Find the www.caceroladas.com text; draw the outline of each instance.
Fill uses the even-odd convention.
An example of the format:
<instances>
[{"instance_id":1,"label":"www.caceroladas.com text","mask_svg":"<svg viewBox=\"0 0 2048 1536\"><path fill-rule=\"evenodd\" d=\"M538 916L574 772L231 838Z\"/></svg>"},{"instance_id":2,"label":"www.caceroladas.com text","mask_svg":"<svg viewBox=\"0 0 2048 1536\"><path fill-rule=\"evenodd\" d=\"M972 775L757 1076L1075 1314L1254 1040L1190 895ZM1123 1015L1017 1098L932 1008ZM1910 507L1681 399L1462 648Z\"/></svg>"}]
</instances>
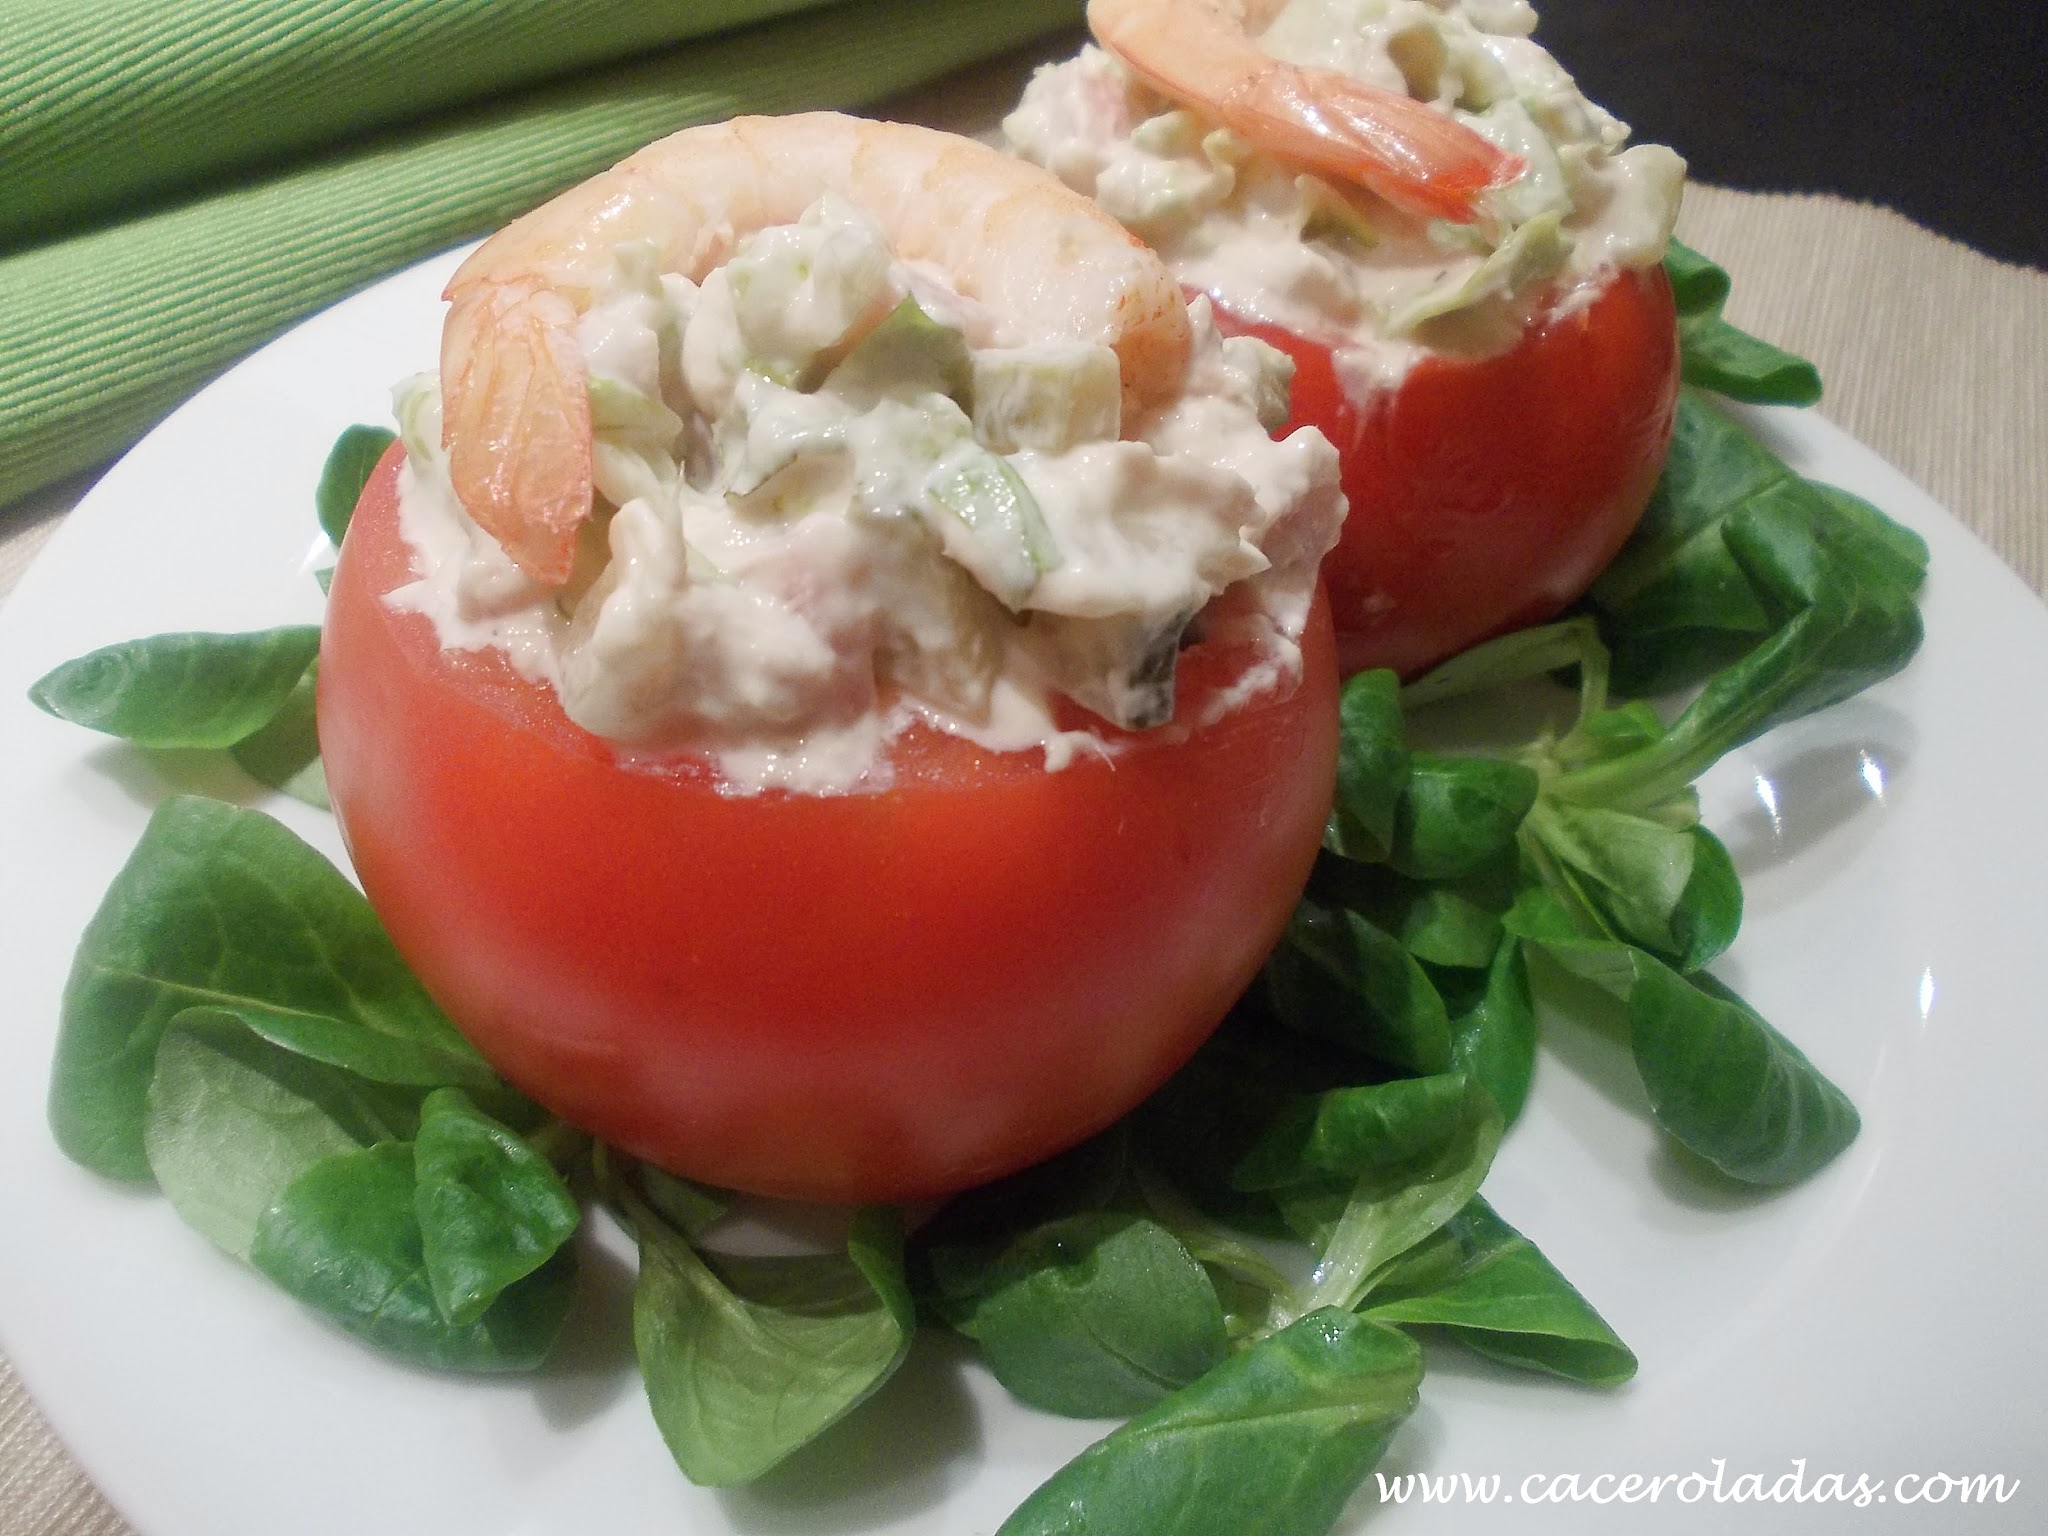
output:
<instances>
[{"instance_id":1,"label":"www.caceroladas.com text","mask_svg":"<svg viewBox=\"0 0 2048 1536\"><path fill-rule=\"evenodd\" d=\"M1938 1471L1885 1476L1862 1472L1811 1472L1804 1458L1794 1460L1781 1470L1731 1473L1725 1458L1713 1458L1704 1469L1663 1473L1530 1473L1515 1484L1496 1474L1375 1473L1379 1502L1478 1505L1505 1504L1634 1504L1668 1502L1688 1504L1845 1504L1856 1508L1884 1504L2005 1504L2020 1491L2020 1479L1999 1473Z\"/></svg>"}]
</instances>

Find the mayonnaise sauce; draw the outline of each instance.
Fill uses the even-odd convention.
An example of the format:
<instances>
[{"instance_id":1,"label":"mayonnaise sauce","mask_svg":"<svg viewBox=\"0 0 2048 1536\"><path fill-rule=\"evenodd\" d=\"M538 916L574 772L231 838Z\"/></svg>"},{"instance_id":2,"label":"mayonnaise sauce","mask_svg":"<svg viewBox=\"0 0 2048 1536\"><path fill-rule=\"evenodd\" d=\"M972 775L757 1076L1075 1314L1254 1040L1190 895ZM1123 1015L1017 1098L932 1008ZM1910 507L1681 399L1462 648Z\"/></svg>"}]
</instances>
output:
<instances>
[{"instance_id":1,"label":"mayonnaise sauce","mask_svg":"<svg viewBox=\"0 0 2048 1536\"><path fill-rule=\"evenodd\" d=\"M752 234L700 286L655 271L645 248L621 247L611 287L584 314L577 335L589 373L598 504L567 588L529 580L466 515L448 480L432 378L401 385L397 407L408 450L399 511L417 577L387 600L431 618L444 648L498 648L521 674L555 689L569 718L633 754L705 753L737 794L773 787L823 793L886 783L886 744L914 719L1001 750L1041 749L1050 768L1104 747L1104 737L1059 728L1053 702L1062 695L1129 729L1171 716L1173 655L1223 591L1241 589L1230 623L1251 626L1264 647L1243 691L1288 685L1319 562L1343 516L1334 449L1313 429L1273 442L1289 364L1270 347L1217 334L1204 300L1193 306L1195 346L1180 396L1142 421L1120 422L1116 358L1104 348L1016 347L935 273L893 262L872 220L829 197L797 222Z\"/></svg>"}]
</instances>

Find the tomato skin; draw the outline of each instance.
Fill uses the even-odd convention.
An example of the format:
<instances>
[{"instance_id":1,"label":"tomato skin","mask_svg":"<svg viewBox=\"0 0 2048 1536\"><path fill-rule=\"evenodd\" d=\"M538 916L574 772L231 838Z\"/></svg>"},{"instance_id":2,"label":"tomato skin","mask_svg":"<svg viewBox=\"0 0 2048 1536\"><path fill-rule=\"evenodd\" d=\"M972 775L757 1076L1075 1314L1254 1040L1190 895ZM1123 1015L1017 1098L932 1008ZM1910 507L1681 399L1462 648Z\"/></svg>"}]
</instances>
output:
<instances>
[{"instance_id":1,"label":"tomato skin","mask_svg":"<svg viewBox=\"0 0 2048 1536\"><path fill-rule=\"evenodd\" d=\"M1663 268L1617 272L1590 303L1541 320L1506 351L1475 359L1435 355L1418 364L1397 388L1354 403L1336 376L1331 348L1273 326L1232 317L1217 298L1220 329L1258 336L1292 355L1297 365L1288 428L1317 425L1338 449L1349 510L1340 542L1323 563L1345 672L1388 666L1408 678L1487 637L1550 618L1579 596L1616 553L1642 515L1662 467L1674 420L1679 363L1673 298Z\"/></svg>"},{"instance_id":2,"label":"tomato skin","mask_svg":"<svg viewBox=\"0 0 2048 1536\"><path fill-rule=\"evenodd\" d=\"M396 530L396 449L374 475L350 527L332 585L319 677L320 732L330 793L361 882L394 939L434 996L507 1078L568 1121L676 1173L757 1193L841 1202L926 1198L1012 1171L1093 1133L1129 1108L1186 1060L1257 971L1307 877L1332 792L1336 744L1334 649L1322 602L1304 639L1304 679L1288 698L1265 698L1178 743L1147 737L1119 755L1045 772L1039 753L996 754L934 731L906 734L891 753L897 781L882 793L723 795L700 763L622 769L606 745L566 721L552 692L519 679L496 652L442 653L427 620L381 600L410 577L410 556ZM1241 658L1199 645L1182 656L1182 718L1240 670Z\"/></svg>"}]
</instances>

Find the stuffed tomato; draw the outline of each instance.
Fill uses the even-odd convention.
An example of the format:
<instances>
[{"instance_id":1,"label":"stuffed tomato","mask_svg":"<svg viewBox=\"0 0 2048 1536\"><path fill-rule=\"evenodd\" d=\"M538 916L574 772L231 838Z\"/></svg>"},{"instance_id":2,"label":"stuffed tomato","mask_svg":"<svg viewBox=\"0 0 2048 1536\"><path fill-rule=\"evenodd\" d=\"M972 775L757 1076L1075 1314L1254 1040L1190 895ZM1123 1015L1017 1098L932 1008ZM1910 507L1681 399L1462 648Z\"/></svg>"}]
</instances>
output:
<instances>
[{"instance_id":1,"label":"stuffed tomato","mask_svg":"<svg viewBox=\"0 0 2048 1536\"><path fill-rule=\"evenodd\" d=\"M1551 616L1579 595L1632 531L1654 487L1669 440L1679 372L1675 320L1661 259L1682 190L1683 162L1661 145L1626 146L1626 128L1585 98L1529 33L1536 20L1528 5L1487 0L1094 0L1089 19L1104 46L1040 73L1004 127L1012 148L1091 196L1159 250L1186 290L1212 299L1221 327L1267 339L1296 361L1290 427L1313 423L1339 448L1350 509L1342 540L1325 565L1345 670L1384 665L1410 676L1484 637Z\"/></svg>"},{"instance_id":2,"label":"stuffed tomato","mask_svg":"<svg viewBox=\"0 0 2048 1536\"><path fill-rule=\"evenodd\" d=\"M333 582L320 668L321 741L333 803L365 892L430 991L507 1078L574 1125L679 1174L761 1193L850 1202L936 1195L1027 1165L1107 1125L1171 1073L1213 1028L1274 943L1312 863L1334 779L1336 663L1315 573L1341 518L1334 451L1312 430L1272 439L1282 362L1262 343L1222 336L1150 255L1095 209L1035 169L942 134L824 116L721 124L664 141L494 237L454 278L439 374L400 387L401 444L378 469L351 524Z\"/></svg>"}]
</instances>

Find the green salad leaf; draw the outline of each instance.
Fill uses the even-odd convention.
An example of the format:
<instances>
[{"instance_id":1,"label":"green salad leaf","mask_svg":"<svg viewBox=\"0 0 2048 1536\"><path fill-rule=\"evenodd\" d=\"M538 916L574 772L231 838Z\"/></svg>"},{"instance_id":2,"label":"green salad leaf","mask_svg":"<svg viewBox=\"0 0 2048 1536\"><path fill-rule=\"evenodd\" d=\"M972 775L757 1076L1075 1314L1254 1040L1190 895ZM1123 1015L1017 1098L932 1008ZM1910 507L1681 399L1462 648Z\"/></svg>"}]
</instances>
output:
<instances>
[{"instance_id":1,"label":"green salad leaf","mask_svg":"<svg viewBox=\"0 0 2048 1536\"><path fill-rule=\"evenodd\" d=\"M315 709L318 659L308 666L270 718L250 734L233 743L229 749L236 762L255 780L321 810L331 809L320 753Z\"/></svg>"},{"instance_id":2,"label":"green salad leaf","mask_svg":"<svg viewBox=\"0 0 2048 1536\"><path fill-rule=\"evenodd\" d=\"M1288 1180L1278 1193L1287 1222L1310 1243L1317 1256L1315 1273L1302 1305L1307 1311L1330 1305L1351 1309L1372 1289L1377 1270L1432 1234L1479 1190L1504 1131L1500 1109L1487 1091L1460 1073L1329 1091L1282 1117L1239 1167L1239 1182Z\"/></svg>"},{"instance_id":3,"label":"green salad leaf","mask_svg":"<svg viewBox=\"0 0 2048 1536\"><path fill-rule=\"evenodd\" d=\"M1224 1309L1209 1274L1176 1236L1159 1222L1134 1213L1105 1210L1072 1214L1027 1231L992 1253L941 1247L929 1255L952 1327L978 1342L993 1373L1017 1398L1047 1411L1081 1417L1125 1416L1150 1406L1218 1364L1229 1350Z\"/></svg>"},{"instance_id":4,"label":"green salad leaf","mask_svg":"<svg viewBox=\"0 0 2048 1536\"><path fill-rule=\"evenodd\" d=\"M1509 915L1509 926L1569 971L1600 987L1624 1004L1631 1050L1658 1123L1684 1146L1739 1182L1770 1186L1796 1183L1821 1169L1854 1140L1861 1123L1848 1097L1772 1026L1727 988L1706 974L1684 976L1641 948L1585 934L1553 892L1529 891Z\"/></svg>"},{"instance_id":5,"label":"green salad leaf","mask_svg":"<svg viewBox=\"0 0 2048 1536\"><path fill-rule=\"evenodd\" d=\"M1521 943L1504 934L1488 965L1482 985L1459 1006L1451 1018L1453 1067L1481 1086L1493 1098L1505 1122L1512 1126L1527 1101L1535 1070L1537 1027L1534 997Z\"/></svg>"},{"instance_id":6,"label":"green salad leaf","mask_svg":"<svg viewBox=\"0 0 2048 1536\"><path fill-rule=\"evenodd\" d=\"M251 778L321 810L331 809L320 758L315 713L319 625L293 625L245 633L169 633L111 645L59 665L30 687L30 700L51 715L152 748L226 750ZM323 531L337 547L374 467L396 436L386 428L357 425L344 430L325 461L315 505ZM316 573L324 593L333 572L330 567Z\"/></svg>"},{"instance_id":7,"label":"green salad leaf","mask_svg":"<svg viewBox=\"0 0 2048 1536\"><path fill-rule=\"evenodd\" d=\"M1518 830L1538 797L1538 775L1524 764L1484 757L1415 752L1410 754L1410 771L1396 810L1394 835L1386 862L1398 872L1422 880L1446 880L1474 874L1511 851Z\"/></svg>"},{"instance_id":8,"label":"green salad leaf","mask_svg":"<svg viewBox=\"0 0 2048 1536\"><path fill-rule=\"evenodd\" d=\"M1602 806L1551 798L1532 816L1526 830L1532 853L1540 859L1546 876L1599 931L1649 949L1686 971L1695 971L1726 950L1736 935L1743 907L1739 880L1724 846L1702 826L1674 828L1652 817Z\"/></svg>"},{"instance_id":9,"label":"green salad leaf","mask_svg":"<svg viewBox=\"0 0 2048 1536\"><path fill-rule=\"evenodd\" d=\"M230 748L255 734L278 714L313 664L320 642L320 627L297 625L242 634L173 633L108 646L62 664L30 686L30 699L40 708L62 719L155 748Z\"/></svg>"},{"instance_id":10,"label":"green salad leaf","mask_svg":"<svg viewBox=\"0 0 2048 1536\"><path fill-rule=\"evenodd\" d=\"M431 1079L495 1090L497 1077L448 1021L398 955L365 899L326 859L269 816L200 797L175 796L161 804L81 939L64 995L49 1104L53 1133L66 1153L87 1167L120 1179L150 1177L144 1130L147 1094L159 1043L171 1021L189 1008L224 1008L296 1052L399 1082Z\"/></svg>"},{"instance_id":11,"label":"green salad leaf","mask_svg":"<svg viewBox=\"0 0 2048 1536\"><path fill-rule=\"evenodd\" d=\"M1417 1401L1423 1365L1420 1349L1400 1331L1331 1307L1310 1314L1215 1367L1196 1382L1134 1417L1058 1471L1004 1522L997 1536L1120 1536L1170 1530L1178 1536L1320 1536L1329 1529Z\"/></svg>"},{"instance_id":12,"label":"green salad leaf","mask_svg":"<svg viewBox=\"0 0 2048 1536\"><path fill-rule=\"evenodd\" d=\"M237 1009L194 1006L177 1013L158 1044L145 1099L144 1143L150 1171L181 1219L231 1255L248 1260L261 1219L300 1175L325 1158L384 1142L409 1140L419 1120L420 1091L366 1080L349 1071L297 1053L250 1029Z\"/></svg>"},{"instance_id":13,"label":"green salad leaf","mask_svg":"<svg viewBox=\"0 0 2048 1536\"><path fill-rule=\"evenodd\" d=\"M1812 1175L1854 1140L1858 1118L1841 1091L1753 1009L1704 971L1735 939L1743 912L1740 885L1727 849L1699 821L1692 781L1727 753L1782 723L1830 706L1893 674L1913 656L1923 634L1916 599L1925 547L1860 501L1800 479L1696 395L1681 402L1681 445L1646 529L1594 590L1598 627L1583 616L1476 646L1401 692L1402 719L1389 718L1385 678L1349 684L1372 706L1345 715L1350 761L1378 764L1375 792L1395 806L1390 834L1375 848L1340 811L1288 939L1269 968L1267 992L1278 1010L1397 1069L1470 1071L1508 1116L1518 1111L1533 1065L1534 993L1516 965L1531 947L1612 992L1625 1006L1630 1047L1658 1124L1686 1148L1740 1182L1780 1185ZM1437 754L1408 747L1406 712L1557 671L1578 674L1576 716L1484 753ZM1418 861L1402 818L1425 782L1468 786L1462 804L1443 818L1470 838L1469 856ZM1452 1052L1433 1065L1388 1049L1388 1019L1414 1020L1424 994ZM1669 721L1643 700L1610 701L1609 690L1645 680L1697 689ZM1701 628L1660 629L1674 611L1715 620L1712 670L1689 651ZM1488 917L1504 925L1483 992L1461 980L1486 951ZM1618 633L1622 651L1611 655L1602 635Z\"/></svg>"},{"instance_id":14,"label":"green salad leaf","mask_svg":"<svg viewBox=\"0 0 2048 1536\"><path fill-rule=\"evenodd\" d=\"M709 1255L653 1207L625 1177L611 1183L640 1247L640 1271L632 1302L635 1349L654 1418L677 1464L692 1481L715 1487L752 1481L845 1416L891 1376L909 1351L915 1312L903 1273L901 1231L894 1213L875 1208L856 1216L844 1254L762 1258Z\"/></svg>"},{"instance_id":15,"label":"green salad leaf","mask_svg":"<svg viewBox=\"0 0 2048 1536\"><path fill-rule=\"evenodd\" d=\"M1341 730L1337 762L1333 842L1362 859L1384 860L1393 845L1397 809L1409 777L1409 761L1402 735L1402 711L1398 681L1390 670L1378 669L1358 674L1345 682L1340 698Z\"/></svg>"},{"instance_id":16,"label":"green salad leaf","mask_svg":"<svg viewBox=\"0 0 2048 1536\"><path fill-rule=\"evenodd\" d=\"M447 1021L397 955L362 896L318 854L267 815L196 797L173 797L159 808L82 939L66 992L49 1102L58 1144L83 1165L117 1178L154 1178L182 1220L370 1344L434 1368L493 1371L532 1369L551 1350L575 1294L575 1258L566 1243L581 1219L578 1204L547 1159L499 1114L530 1126L535 1110L502 1082Z\"/></svg>"},{"instance_id":17,"label":"green salad leaf","mask_svg":"<svg viewBox=\"0 0 2048 1536\"><path fill-rule=\"evenodd\" d=\"M1508 1364L1597 1385L1616 1385L1634 1376L1637 1359L1612 1329L1528 1239L1504 1222L1483 1199L1477 1197L1384 1274L1362 1315L1384 1322L1437 1327L1474 1350Z\"/></svg>"},{"instance_id":18,"label":"green salad leaf","mask_svg":"<svg viewBox=\"0 0 2048 1536\"><path fill-rule=\"evenodd\" d=\"M1397 939L1359 913L1303 897L1266 967L1266 985L1280 1016L1292 1026L1393 1066L1420 1072L1444 1071L1451 1061L1450 1019L1442 998L1417 959Z\"/></svg>"},{"instance_id":19,"label":"green salad leaf","mask_svg":"<svg viewBox=\"0 0 2048 1536\"><path fill-rule=\"evenodd\" d=\"M1726 273L1707 258L1674 240L1668 243L1664 264L1676 301L1681 348L1681 370L1684 381L1750 403L1808 406L1818 402L1823 391L1819 373L1812 363L1732 326L1720 314L1731 287Z\"/></svg>"},{"instance_id":20,"label":"green salad leaf","mask_svg":"<svg viewBox=\"0 0 2048 1536\"><path fill-rule=\"evenodd\" d=\"M350 518L378 462L398 435L385 427L357 424L344 429L331 449L323 467L316 493L316 511L321 528L337 548L342 543Z\"/></svg>"},{"instance_id":21,"label":"green salad leaf","mask_svg":"<svg viewBox=\"0 0 2048 1536\"><path fill-rule=\"evenodd\" d=\"M323 1158L298 1175L259 1219L249 1258L258 1270L348 1331L391 1353L435 1368L480 1372L529 1371L547 1359L575 1298L577 1268L572 1250L562 1247L462 1322L445 1314L431 1272L421 1214L417 1149L402 1142L384 1141Z\"/></svg>"},{"instance_id":22,"label":"green salad leaf","mask_svg":"<svg viewBox=\"0 0 2048 1536\"><path fill-rule=\"evenodd\" d=\"M1480 901L1451 886L1405 881L1384 893L1367 914L1396 937L1402 948L1425 966L1442 992L1444 970L1485 970L1490 966L1501 942L1502 930L1498 915Z\"/></svg>"},{"instance_id":23,"label":"green salad leaf","mask_svg":"<svg viewBox=\"0 0 2048 1536\"><path fill-rule=\"evenodd\" d=\"M437 1087L423 1102L414 1143L416 1209L427 1276L438 1311L451 1325L465 1325L483 1318L500 1297L542 1268L578 1229L581 1206L550 1162L517 1132L482 1111L459 1087Z\"/></svg>"},{"instance_id":24,"label":"green salad leaf","mask_svg":"<svg viewBox=\"0 0 2048 1536\"><path fill-rule=\"evenodd\" d=\"M1613 658L1613 686L1622 694L1657 694L1697 684L1756 649L1802 609L1819 608L1810 631L1848 626L1854 639L1876 638L1875 651L1901 665L1918 641L1916 594L1928 561L1924 541L1849 493L1803 480L1696 390L1680 395L1670 457L1641 524L1588 595ZM1812 649L1819 636L1799 636L1793 649Z\"/></svg>"}]
</instances>

